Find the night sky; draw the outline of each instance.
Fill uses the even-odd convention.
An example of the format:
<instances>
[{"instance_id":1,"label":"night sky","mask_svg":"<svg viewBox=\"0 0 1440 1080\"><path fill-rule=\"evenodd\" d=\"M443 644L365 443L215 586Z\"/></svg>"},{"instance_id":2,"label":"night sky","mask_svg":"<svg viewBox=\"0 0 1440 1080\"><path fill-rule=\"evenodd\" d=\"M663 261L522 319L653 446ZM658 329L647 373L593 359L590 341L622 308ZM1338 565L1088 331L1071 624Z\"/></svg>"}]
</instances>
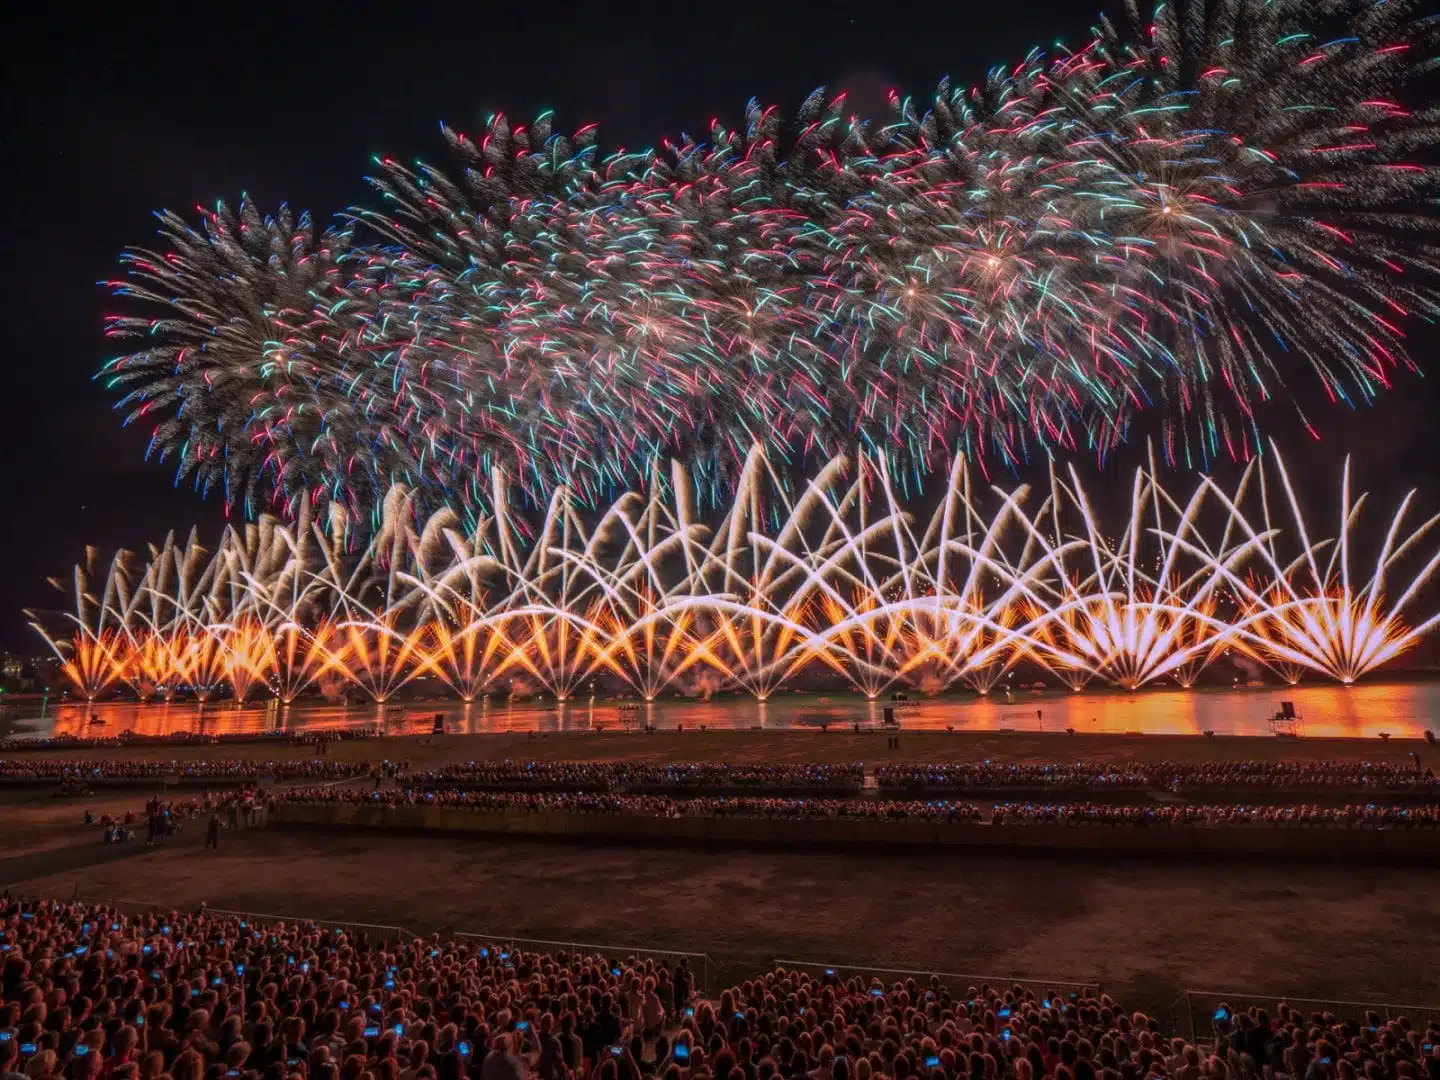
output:
<instances>
[{"instance_id":1,"label":"night sky","mask_svg":"<svg viewBox=\"0 0 1440 1080\"><path fill-rule=\"evenodd\" d=\"M87 544L135 547L196 523L212 539L225 519L223 503L174 486L172 466L143 460L149 430L123 429L94 373L111 354L100 324L112 301L95 282L115 276L120 249L154 239L153 209L170 207L195 220L194 206L249 193L267 210L284 201L323 220L367 194L363 178L372 154L445 161L438 121L472 131L495 109L520 118L554 107L557 131L599 122L602 150L654 144L664 134L705 132L713 115L738 125L751 95L791 112L816 85L849 90L858 111L877 114L890 86L924 97L943 74L970 84L992 63L1013 62L1031 45L1081 40L1099 9L1096 2L884 2L677 4L663 9L616 3L284 4L188 4L174 11L141 2L80 9L57 3L16 4L4 17L3 239L7 341L0 409L0 459L6 471L5 524L0 530L0 643L29 651L38 644L19 609L65 605L44 578L67 573ZM1427 513L1440 503L1432 383L1407 372L1373 409L1315 406L1310 415L1323 440L1315 444L1284 405L1265 414L1266 429L1330 496L1341 456L1353 452L1364 483L1389 504L1406 486L1421 484ZM1095 485L1118 485L1135 456L1122 454ZM1440 335L1417 332L1415 355L1427 360Z\"/></svg>"}]
</instances>

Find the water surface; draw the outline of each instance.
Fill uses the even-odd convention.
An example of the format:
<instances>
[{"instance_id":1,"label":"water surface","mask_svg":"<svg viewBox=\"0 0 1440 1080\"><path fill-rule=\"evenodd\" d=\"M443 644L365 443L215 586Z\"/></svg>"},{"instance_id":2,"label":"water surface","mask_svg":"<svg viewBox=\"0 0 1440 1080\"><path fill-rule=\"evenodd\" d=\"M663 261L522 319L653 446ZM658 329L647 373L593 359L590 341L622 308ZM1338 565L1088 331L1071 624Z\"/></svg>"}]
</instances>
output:
<instances>
[{"instance_id":1,"label":"water surface","mask_svg":"<svg viewBox=\"0 0 1440 1080\"><path fill-rule=\"evenodd\" d=\"M428 726L439 712L451 732L566 731L654 724L657 728L763 729L881 724L886 706L893 707L901 723L910 729L993 731L1001 730L1106 733L1272 735L1272 718L1288 700L1301 716L1294 728L1298 735L1374 737L1385 731L1397 737L1421 737L1427 728L1440 728L1440 682L1373 682L1349 687L1328 684L1189 690L1161 688L1132 692L1096 690L1082 692L998 690L985 697L965 692L898 703L843 694L783 693L762 704L749 697L659 700L651 704L580 698L559 706L552 700L513 702L493 698L466 705L456 700L410 701L380 709L370 704L299 704L285 709L270 701L238 708L229 702L199 707L193 702L142 705L116 702L47 704L24 707L5 727L26 734L115 735L127 730L149 735L189 732L216 734L380 726L393 734Z\"/></svg>"}]
</instances>

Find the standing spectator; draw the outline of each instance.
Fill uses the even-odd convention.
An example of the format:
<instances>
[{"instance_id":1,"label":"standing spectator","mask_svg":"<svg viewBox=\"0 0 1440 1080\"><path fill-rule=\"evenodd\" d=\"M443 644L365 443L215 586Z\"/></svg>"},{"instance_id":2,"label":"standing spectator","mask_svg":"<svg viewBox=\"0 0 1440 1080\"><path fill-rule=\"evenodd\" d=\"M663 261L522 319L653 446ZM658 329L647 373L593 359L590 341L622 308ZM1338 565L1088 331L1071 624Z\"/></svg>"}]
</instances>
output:
<instances>
[{"instance_id":1,"label":"standing spectator","mask_svg":"<svg viewBox=\"0 0 1440 1080\"><path fill-rule=\"evenodd\" d=\"M417 1080L421 1071L425 1066L429 1055L429 1044L423 1040L416 1040L410 1047L410 1053L407 1065L398 1072L398 1080Z\"/></svg>"},{"instance_id":2,"label":"standing spectator","mask_svg":"<svg viewBox=\"0 0 1440 1080\"><path fill-rule=\"evenodd\" d=\"M559 1038L564 1055L565 1064L572 1071L577 1072L583 1067L584 1055L584 1045L576 1030L576 1018L574 1012L567 1012L561 1017Z\"/></svg>"},{"instance_id":3,"label":"standing spectator","mask_svg":"<svg viewBox=\"0 0 1440 1080\"><path fill-rule=\"evenodd\" d=\"M688 958L682 958L675 973L675 1007L677 1012L689 1005L694 992L694 977L688 966Z\"/></svg>"},{"instance_id":4,"label":"standing spectator","mask_svg":"<svg viewBox=\"0 0 1440 1080\"><path fill-rule=\"evenodd\" d=\"M56 1074L56 1052L50 1049L42 1049L30 1057L25 1066L25 1074L28 1080L49 1080Z\"/></svg>"},{"instance_id":5,"label":"standing spectator","mask_svg":"<svg viewBox=\"0 0 1440 1080\"><path fill-rule=\"evenodd\" d=\"M112 1042L113 1052L105 1061L103 1072L106 1077L113 1076L117 1070L132 1063L138 1041L138 1034L134 1028L127 1025L117 1032Z\"/></svg>"},{"instance_id":6,"label":"standing spectator","mask_svg":"<svg viewBox=\"0 0 1440 1080\"><path fill-rule=\"evenodd\" d=\"M503 1034L496 1036L480 1068L480 1080L527 1080L528 1071L524 1063L511 1052L510 1036Z\"/></svg>"},{"instance_id":7,"label":"standing spectator","mask_svg":"<svg viewBox=\"0 0 1440 1080\"><path fill-rule=\"evenodd\" d=\"M561 1042L555 1035L546 1033L540 1037L540 1050L536 1070L541 1080L564 1080L567 1074L565 1055Z\"/></svg>"},{"instance_id":8,"label":"standing spectator","mask_svg":"<svg viewBox=\"0 0 1440 1080\"><path fill-rule=\"evenodd\" d=\"M26 1080L25 1074L15 1071L18 1055L17 1042L11 1033L13 1037L0 1041L0 1080Z\"/></svg>"},{"instance_id":9,"label":"standing spectator","mask_svg":"<svg viewBox=\"0 0 1440 1080\"><path fill-rule=\"evenodd\" d=\"M640 1018L644 1035L647 1040L652 1040L659 1036L664 1026L665 1012L659 997L656 992L656 983L654 977L646 977L640 1002Z\"/></svg>"}]
</instances>

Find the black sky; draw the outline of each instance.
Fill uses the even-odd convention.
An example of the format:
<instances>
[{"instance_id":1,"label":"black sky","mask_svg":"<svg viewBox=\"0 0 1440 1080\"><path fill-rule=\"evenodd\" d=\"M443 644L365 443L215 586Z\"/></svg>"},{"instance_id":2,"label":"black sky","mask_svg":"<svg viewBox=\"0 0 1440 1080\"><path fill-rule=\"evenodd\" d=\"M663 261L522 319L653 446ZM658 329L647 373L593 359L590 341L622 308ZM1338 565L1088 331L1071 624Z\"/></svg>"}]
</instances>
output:
<instances>
[{"instance_id":1,"label":"black sky","mask_svg":"<svg viewBox=\"0 0 1440 1080\"><path fill-rule=\"evenodd\" d=\"M133 547L196 523L212 537L224 519L224 507L173 484L170 466L144 462L146 431L124 431L93 374L111 354L100 327L110 301L95 282L113 276L121 248L154 238L154 208L187 210L247 191L266 209L284 200L323 219L366 195L363 175L373 153L444 160L437 122L473 129L493 109L524 117L553 106L560 130L598 121L604 148L648 146L667 133L703 133L716 114L736 125L750 95L792 110L815 85L849 89L857 106L879 109L888 86L923 95L944 74L969 84L992 63L1015 61L1030 46L1083 38L1100 0L794 2L640 5L615 2L321 3L70 5L21 1L3 15L4 124L0 144L7 353L0 390L0 462L5 470L0 550L0 643L31 648L19 609L60 606L45 576L66 573L88 545ZM1377 495L1419 482L1435 505L1435 393L1417 376L1401 376L1396 391L1367 410L1321 409L1311 415L1324 440L1314 445L1284 407L1267 415L1268 430L1305 461L1307 474L1328 476L1348 451Z\"/></svg>"}]
</instances>

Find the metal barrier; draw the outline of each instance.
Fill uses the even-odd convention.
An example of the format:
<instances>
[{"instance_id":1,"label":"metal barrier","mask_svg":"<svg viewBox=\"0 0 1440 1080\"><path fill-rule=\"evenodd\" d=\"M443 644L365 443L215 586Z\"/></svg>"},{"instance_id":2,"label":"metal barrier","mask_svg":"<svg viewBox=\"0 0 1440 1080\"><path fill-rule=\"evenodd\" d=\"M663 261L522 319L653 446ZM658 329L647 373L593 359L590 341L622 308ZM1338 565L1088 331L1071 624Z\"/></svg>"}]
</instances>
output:
<instances>
[{"instance_id":1,"label":"metal barrier","mask_svg":"<svg viewBox=\"0 0 1440 1080\"><path fill-rule=\"evenodd\" d=\"M306 924L324 928L333 928L352 934L363 932L372 940L399 942L420 937L408 928L385 924L372 924L340 919L318 919L301 916L212 908L205 908L206 915L265 923ZM71 902L112 908L123 914L139 916L163 914L181 910L199 910L153 901L135 901L119 899L81 897L77 887Z\"/></svg>"},{"instance_id":2,"label":"metal barrier","mask_svg":"<svg viewBox=\"0 0 1440 1080\"><path fill-rule=\"evenodd\" d=\"M1358 1019L1371 1010L1386 1021L1403 1015L1418 1023L1440 1020L1440 1006L1405 1005L1387 1002L1305 998L1286 995L1235 991L1185 990L1172 1005L1172 1027L1175 1033L1186 1037L1194 1046L1206 1034L1218 1039L1217 1020L1223 1022L1224 1018L1216 1016L1223 1004L1232 1014L1246 1011L1253 1006L1264 1008L1273 1019L1277 1006L1282 1003L1308 1017L1313 1013L1331 1013L1342 1019Z\"/></svg>"},{"instance_id":3,"label":"metal barrier","mask_svg":"<svg viewBox=\"0 0 1440 1080\"><path fill-rule=\"evenodd\" d=\"M484 934L457 932L452 937L492 945L549 951L560 950L616 960L650 960L666 962L673 966L685 959L695 979L695 991L703 997L709 994L716 966L708 954L680 950L574 941L524 938L506 934ZM329 927L353 934L363 932L372 940L401 942L422 937L408 928L390 924L373 924L341 919L312 917L206 907L206 915L265 923L308 924L324 928ZM81 897L77 886L71 902L112 908L124 914L140 916L168 913L179 909L161 902Z\"/></svg>"},{"instance_id":4,"label":"metal barrier","mask_svg":"<svg viewBox=\"0 0 1440 1080\"><path fill-rule=\"evenodd\" d=\"M372 940L403 942L410 939L416 939L421 936L405 927L386 924L373 924L337 919L319 919L298 916L207 908L206 914L230 918L268 923L309 924L323 928L331 928L351 934L363 933Z\"/></svg>"},{"instance_id":5,"label":"metal barrier","mask_svg":"<svg viewBox=\"0 0 1440 1080\"><path fill-rule=\"evenodd\" d=\"M1306 1016L1328 1012L1342 1019L1357 1019L1372 1011L1386 1021L1403 1015L1417 1023L1440 1022L1440 1005L1410 1005L1379 1001L1322 999L1246 991L1185 990L1171 1006L1171 1032L1199 1047L1202 1034L1217 1039L1216 1015L1222 1004L1234 1013L1261 1006L1273 1015L1281 1002ZM822 962L779 958L772 960L772 967L849 977L940 979L954 992L964 986L1020 987L1038 994L1050 992L1082 999L1099 996L1099 980L1047 979L1028 976L968 974L933 969L880 967L864 964ZM708 954L676 950L564 940L523 938L512 935L456 932L455 939L536 951L559 951L603 958L611 961L652 960L673 965L685 959L696 980L695 991L701 997L710 997L717 966ZM207 908L206 914L265 923L296 923L335 928L350 934L363 932L372 940L400 942L421 937L406 927L268 913ZM110 908L127 915L164 915L180 908L157 901L81 897L77 886L70 902Z\"/></svg>"},{"instance_id":6,"label":"metal barrier","mask_svg":"<svg viewBox=\"0 0 1440 1080\"><path fill-rule=\"evenodd\" d=\"M112 908L124 915L141 916L168 913L179 909L173 905L168 905L154 901L138 901L119 899L83 897L79 894L78 883L72 894L71 903L75 903Z\"/></svg>"},{"instance_id":7,"label":"metal barrier","mask_svg":"<svg viewBox=\"0 0 1440 1080\"><path fill-rule=\"evenodd\" d=\"M715 966L708 954L669 949L661 949L623 945L600 944L588 942L522 938L504 934L457 932L454 937L488 945L509 946L540 951L562 951L614 960L652 960L666 962L673 968L679 960L685 959L696 980L695 992L703 997L710 995L711 981Z\"/></svg>"},{"instance_id":8,"label":"metal barrier","mask_svg":"<svg viewBox=\"0 0 1440 1080\"><path fill-rule=\"evenodd\" d=\"M859 964L816 962L777 958L772 961L773 967L836 975L841 976L893 976L899 978L914 978L927 980L934 975L950 987L952 993L964 986L987 984L999 988L1018 986L1037 993L1049 991L1080 998L1095 997L1099 994L1099 980L1083 981L1039 978L1026 976L965 974L932 969L896 969Z\"/></svg>"}]
</instances>

